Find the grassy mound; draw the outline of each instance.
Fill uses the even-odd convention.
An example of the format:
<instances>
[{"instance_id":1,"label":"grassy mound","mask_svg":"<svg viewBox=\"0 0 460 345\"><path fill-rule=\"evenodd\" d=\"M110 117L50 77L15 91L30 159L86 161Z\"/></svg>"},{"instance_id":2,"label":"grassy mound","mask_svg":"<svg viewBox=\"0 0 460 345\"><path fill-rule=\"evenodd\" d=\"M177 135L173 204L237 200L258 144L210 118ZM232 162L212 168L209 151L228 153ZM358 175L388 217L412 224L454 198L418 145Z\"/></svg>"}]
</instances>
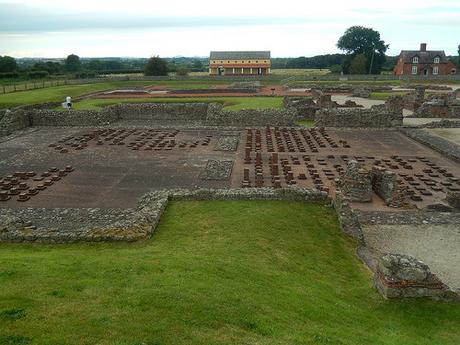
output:
<instances>
[{"instance_id":1,"label":"grassy mound","mask_svg":"<svg viewBox=\"0 0 460 345\"><path fill-rule=\"evenodd\" d=\"M162 344L321 344L458 344L459 336L460 306L428 301L386 301L372 287L370 275L354 254L355 244L340 232L334 211L325 207L292 202L244 201L223 201L219 202L175 202L169 206L154 237L149 242L132 244L21 245L0 245L0 344L115 344L119 345Z\"/></svg>"}]
</instances>

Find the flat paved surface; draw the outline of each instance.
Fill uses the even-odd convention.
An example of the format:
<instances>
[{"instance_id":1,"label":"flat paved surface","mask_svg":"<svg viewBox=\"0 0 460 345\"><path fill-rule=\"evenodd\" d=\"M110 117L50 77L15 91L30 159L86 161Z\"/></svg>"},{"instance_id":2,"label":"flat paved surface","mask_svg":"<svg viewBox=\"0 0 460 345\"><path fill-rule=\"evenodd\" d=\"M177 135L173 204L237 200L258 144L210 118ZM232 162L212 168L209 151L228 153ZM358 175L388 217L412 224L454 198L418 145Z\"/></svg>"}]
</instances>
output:
<instances>
[{"instance_id":1,"label":"flat paved surface","mask_svg":"<svg viewBox=\"0 0 460 345\"><path fill-rule=\"evenodd\" d=\"M37 128L0 144L0 181L3 195L7 194L10 198L0 202L0 207L115 207L124 208L135 207L140 196L152 190L179 188L239 188L243 186L264 187L295 185L308 188L314 187L333 193L335 189L335 181L345 169L348 160L356 159L369 168L375 165L394 171L412 194L410 202L412 207L423 208L430 204L443 202L447 191L460 189L460 165L443 157L436 152L410 139L396 130L346 130L291 128L253 128L231 131L227 129L169 129L129 127L75 128ZM214 180L205 179L203 173L209 160L233 160L232 172L228 179ZM60 172L49 172L52 167L62 170L69 165L75 170L61 177L25 202L18 201L17 189L20 182L24 183L22 193L38 186ZM238 151L218 151L214 148L221 136L239 137ZM373 203L357 204L357 208L368 210L386 209L379 197L375 196ZM10 183L10 175L33 172L33 176ZM276 171L272 169L272 154L277 156ZM42 180L34 181L42 175L46 174ZM248 150L250 160L245 159Z\"/></svg>"},{"instance_id":2,"label":"flat paved surface","mask_svg":"<svg viewBox=\"0 0 460 345\"><path fill-rule=\"evenodd\" d=\"M456 225L429 225L367 225L363 226L364 239L367 245L382 253L397 253L410 255L424 262L430 267L431 271L439 277L442 281L455 290L460 291L460 228Z\"/></svg>"},{"instance_id":3,"label":"flat paved surface","mask_svg":"<svg viewBox=\"0 0 460 345\"><path fill-rule=\"evenodd\" d=\"M425 129L432 134L440 136L446 139L459 145L460 145L460 128L438 128L434 129Z\"/></svg>"}]
</instances>

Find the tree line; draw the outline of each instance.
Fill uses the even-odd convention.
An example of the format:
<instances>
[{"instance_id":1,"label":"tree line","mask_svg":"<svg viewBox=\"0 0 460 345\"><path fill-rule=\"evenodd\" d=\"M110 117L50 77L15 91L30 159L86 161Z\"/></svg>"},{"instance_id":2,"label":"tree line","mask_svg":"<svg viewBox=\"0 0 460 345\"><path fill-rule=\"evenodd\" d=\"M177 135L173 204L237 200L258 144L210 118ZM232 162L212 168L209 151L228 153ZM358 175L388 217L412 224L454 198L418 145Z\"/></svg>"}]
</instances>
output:
<instances>
[{"instance_id":1,"label":"tree line","mask_svg":"<svg viewBox=\"0 0 460 345\"><path fill-rule=\"evenodd\" d=\"M9 56L0 56L0 78L16 78L24 74L29 78L44 78L55 75L71 74L76 77L93 77L99 74L122 73L137 73L142 72L146 75L161 76L173 72L179 75L186 75L192 71L206 71L208 67L208 59L198 57L190 58L186 57L166 58L165 59L155 56L149 59L143 58L133 58L129 59L115 58L100 59L94 58L81 58L74 54L70 54L64 61L36 61L31 64L24 64L20 67L16 60ZM392 71L397 62L398 56L387 56L386 52L390 46L381 39L379 31L360 26L351 26L339 39L336 46L344 53L338 54L329 54L310 57L284 58L272 58L272 69L329 69L333 73L356 74L379 74L383 71ZM458 65L460 71L460 44L458 50L459 57L450 57L451 61Z\"/></svg>"}]
</instances>

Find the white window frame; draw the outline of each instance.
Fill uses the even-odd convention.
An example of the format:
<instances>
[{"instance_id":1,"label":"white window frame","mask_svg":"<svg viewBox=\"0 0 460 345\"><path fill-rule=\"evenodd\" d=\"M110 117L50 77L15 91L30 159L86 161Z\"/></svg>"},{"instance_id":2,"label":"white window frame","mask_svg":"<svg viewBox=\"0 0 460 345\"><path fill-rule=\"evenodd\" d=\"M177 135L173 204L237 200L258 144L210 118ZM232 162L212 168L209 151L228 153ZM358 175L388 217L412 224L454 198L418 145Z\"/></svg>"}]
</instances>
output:
<instances>
[{"instance_id":1,"label":"white window frame","mask_svg":"<svg viewBox=\"0 0 460 345\"><path fill-rule=\"evenodd\" d=\"M440 57L435 57L434 59L434 63L437 64L441 63L440 62Z\"/></svg>"},{"instance_id":2,"label":"white window frame","mask_svg":"<svg viewBox=\"0 0 460 345\"><path fill-rule=\"evenodd\" d=\"M439 73L439 67L438 66L434 66L433 69L433 75L438 75Z\"/></svg>"},{"instance_id":3,"label":"white window frame","mask_svg":"<svg viewBox=\"0 0 460 345\"><path fill-rule=\"evenodd\" d=\"M416 55L414 58L413 56L412 62L416 64L420 63L419 62L419 59Z\"/></svg>"},{"instance_id":4,"label":"white window frame","mask_svg":"<svg viewBox=\"0 0 460 345\"><path fill-rule=\"evenodd\" d=\"M418 69L417 66L412 66L412 74L415 75L418 73Z\"/></svg>"}]
</instances>

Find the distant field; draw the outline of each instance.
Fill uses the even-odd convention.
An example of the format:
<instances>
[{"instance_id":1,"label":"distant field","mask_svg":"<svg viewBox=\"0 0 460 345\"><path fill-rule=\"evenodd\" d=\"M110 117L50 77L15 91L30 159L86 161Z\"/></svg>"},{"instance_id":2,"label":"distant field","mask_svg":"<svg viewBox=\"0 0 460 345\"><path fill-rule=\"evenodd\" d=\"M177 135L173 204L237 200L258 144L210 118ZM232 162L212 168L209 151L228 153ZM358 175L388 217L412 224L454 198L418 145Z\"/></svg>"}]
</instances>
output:
<instances>
[{"instance_id":1,"label":"distant field","mask_svg":"<svg viewBox=\"0 0 460 345\"><path fill-rule=\"evenodd\" d=\"M460 337L460 305L424 300L385 300L373 287L370 273L356 256L356 244L341 232L333 208L296 202L256 201L194 201L190 202L173 202L168 206L152 239L138 243L102 243L58 245L0 244L0 344L9 345L244 345L458 345Z\"/></svg>"},{"instance_id":2,"label":"distant field","mask_svg":"<svg viewBox=\"0 0 460 345\"><path fill-rule=\"evenodd\" d=\"M330 74L330 70L328 69L272 69L271 71L273 75L291 76L315 76L315 75L319 76L323 75Z\"/></svg>"},{"instance_id":3,"label":"distant field","mask_svg":"<svg viewBox=\"0 0 460 345\"><path fill-rule=\"evenodd\" d=\"M193 98L137 98L103 99L87 99L74 103L74 109L81 110L83 109L88 110L99 110L106 106L121 103L178 103L203 102L210 103L212 102L224 104L226 110L256 109L267 108L281 108L283 103L282 101L282 97L195 97Z\"/></svg>"},{"instance_id":4,"label":"distant field","mask_svg":"<svg viewBox=\"0 0 460 345\"><path fill-rule=\"evenodd\" d=\"M206 88L216 84L224 84L229 82L216 80L193 80L181 81L175 80L173 81L120 81L96 83L76 85L69 85L45 88L4 94L0 94L0 108L5 108L28 104L36 104L50 102L63 102L66 96L76 97L95 92L120 88L133 87L158 86L162 86L173 89Z\"/></svg>"},{"instance_id":5,"label":"distant field","mask_svg":"<svg viewBox=\"0 0 460 345\"><path fill-rule=\"evenodd\" d=\"M377 100L387 100L389 97L394 96L403 96L407 94L407 92L372 92L370 95L370 99Z\"/></svg>"}]
</instances>

